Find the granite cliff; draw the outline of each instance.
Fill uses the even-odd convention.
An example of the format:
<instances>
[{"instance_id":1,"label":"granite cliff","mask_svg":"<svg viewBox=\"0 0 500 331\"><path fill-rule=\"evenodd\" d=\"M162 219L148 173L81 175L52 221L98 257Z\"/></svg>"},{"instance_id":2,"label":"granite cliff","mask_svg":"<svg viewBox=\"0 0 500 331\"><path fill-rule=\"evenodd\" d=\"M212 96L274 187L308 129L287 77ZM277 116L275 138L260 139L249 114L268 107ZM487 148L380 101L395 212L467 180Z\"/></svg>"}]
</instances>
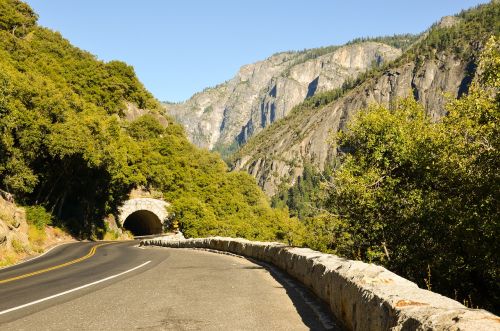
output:
<instances>
[{"instance_id":1,"label":"granite cliff","mask_svg":"<svg viewBox=\"0 0 500 331\"><path fill-rule=\"evenodd\" d=\"M234 78L213 88L208 88L183 103L178 104L164 103L167 112L184 125L191 141L199 146L210 149L223 150L243 144L252 136L271 124L287 115L293 107L317 93L341 87L346 81L353 79L374 65L380 65L401 56L401 49L379 42L365 41L339 47L334 46L297 52L286 52L276 54L263 61L243 66Z\"/></svg>"},{"instance_id":2,"label":"granite cliff","mask_svg":"<svg viewBox=\"0 0 500 331\"><path fill-rule=\"evenodd\" d=\"M360 79L324 106L300 106L295 109L284 119L274 124L250 140L234 155L232 165L234 170L245 170L253 176L269 196L276 194L280 184L293 185L302 174L306 164L312 164L314 168L321 170L334 162L338 151L331 145L332 135L345 128L346 124L355 113L373 103L389 106L397 99L413 95L416 100L423 104L428 114L432 119L437 120L446 114L445 103L450 98L456 98L468 91L468 86L475 73L477 56L489 36L500 33L498 25L484 23L488 21L498 21L499 9L499 2L493 2L473 10L464 12L456 16L444 18L427 31L407 50L396 60L380 69L374 70Z\"/></svg>"},{"instance_id":3,"label":"granite cliff","mask_svg":"<svg viewBox=\"0 0 500 331\"><path fill-rule=\"evenodd\" d=\"M329 142L332 134L344 128L352 115L360 109L365 108L371 103L377 103L387 105L399 98L414 94L416 98L424 104L432 117L438 118L446 112L443 107L447 95L454 97L458 96L467 73L467 63L439 53L436 59L427 61L418 68L414 62L405 63L385 71L381 76L369 80L347 93L339 99L319 109L309 109L291 114L287 119L275 124L242 148L234 163L234 169L245 170L255 177L268 195L272 196L281 182L285 180L293 184L295 179L302 174L306 162L311 163L322 171L327 164L332 162L337 152Z\"/></svg>"}]
</instances>

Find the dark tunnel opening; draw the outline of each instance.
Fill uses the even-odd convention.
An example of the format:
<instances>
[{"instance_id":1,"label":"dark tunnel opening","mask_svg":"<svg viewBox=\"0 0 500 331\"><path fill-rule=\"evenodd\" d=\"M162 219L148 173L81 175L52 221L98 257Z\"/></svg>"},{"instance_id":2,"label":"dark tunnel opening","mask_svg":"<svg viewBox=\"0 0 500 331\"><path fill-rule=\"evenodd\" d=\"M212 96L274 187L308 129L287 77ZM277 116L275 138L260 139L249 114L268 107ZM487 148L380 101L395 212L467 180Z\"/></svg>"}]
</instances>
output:
<instances>
[{"instance_id":1,"label":"dark tunnel opening","mask_svg":"<svg viewBox=\"0 0 500 331\"><path fill-rule=\"evenodd\" d=\"M128 216L125 220L123 225L125 229L130 231L133 235L138 236L145 235L158 234L162 233L162 224L160 220L157 215L149 211L145 210L138 210Z\"/></svg>"}]
</instances>

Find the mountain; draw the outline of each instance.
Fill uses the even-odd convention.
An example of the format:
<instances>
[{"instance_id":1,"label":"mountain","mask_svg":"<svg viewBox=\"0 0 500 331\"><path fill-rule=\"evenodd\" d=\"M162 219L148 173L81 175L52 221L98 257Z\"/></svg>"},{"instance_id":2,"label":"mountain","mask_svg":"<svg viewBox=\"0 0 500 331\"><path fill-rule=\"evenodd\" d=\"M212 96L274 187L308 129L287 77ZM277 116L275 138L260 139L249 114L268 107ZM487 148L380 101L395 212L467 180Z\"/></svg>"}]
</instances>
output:
<instances>
[{"instance_id":1,"label":"mountain","mask_svg":"<svg viewBox=\"0 0 500 331\"><path fill-rule=\"evenodd\" d=\"M475 72L477 55L489 36L500 33L499 22L499 2L495 2L464 12L456 16L445 18L433 26L396 60L381 67L375 68L341 91L331 91L329 99L323 103L321 99L327 98L328 94L314 96L295 108L289 115L250 139L233 158L233 169L246 171L256 178L259 184L269 196L273 196L281 185L293 185L303 172L305 164L311 163L315 169L323 170L336 160L337 151L329 142L333 134L341 130L357 111L375 103L387 106L399 98L412 95L424 106L428 114L436 120L445 114L444 104L448 98L455 98L467 92L468 86Z\"/></svg>"},{"instance_id":2,"label":"mountain","mask_svg":"<svg viewBox=\"0 0 500 331\"><path fill-rule=\"evenodd\" d=\"M276 54L263 61L243 66L234 78L224 83L196 94L185 102L176 104L164 103L165 110L185 127L190 140L198 146L218 150L224 155L243 144L251 137L278 120L288 115L292 108L307 98L321 92L341 87L345 82L353 79L373 66L379 66L400 56L402 52L399 47L405 47L417 38L411 35L404 35L366 41L360 40L344 46L336 46L306 50L298 52L285 52Z\"/></svg>"}]
</instances>

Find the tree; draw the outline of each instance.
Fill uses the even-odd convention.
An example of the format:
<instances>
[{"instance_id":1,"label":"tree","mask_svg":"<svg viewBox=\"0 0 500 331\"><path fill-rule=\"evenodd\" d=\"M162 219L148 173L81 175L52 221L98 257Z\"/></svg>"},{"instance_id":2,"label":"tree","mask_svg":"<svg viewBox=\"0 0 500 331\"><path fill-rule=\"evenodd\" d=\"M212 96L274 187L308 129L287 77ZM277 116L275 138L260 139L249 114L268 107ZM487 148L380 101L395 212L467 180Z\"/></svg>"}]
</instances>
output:
<instances>
[{"instance_id":1,"label":"tree","mask_svg":"<svg viewBox=\"0 0 500 331\"><path fill-rule=\"evenodd\" d=\"M498 282L500 267L496 255L500 248L498 238L500 234L498 194L500 187L499 121L500 117L499 89L500 55L498 41L492 36L481 56L476 78L470 88L470 93L459 100L449 102L447 107L449 114L442 122L434 123L426 116L423 107L411 99L401 100L390 109L380 106L373 106L357 115L346 131L337 137L338 150L344 151L343 162L335 171L329 187L327 205L333 222L340 217L340 228L347 234L338 236L339 225L333 227L332 234L338 237L329 244L331 249L345 256L382 263L402 275L424 285L424 279L432 283L433 289L453 297L461 298L494 310L498 305L500 297ZM428 270L432 270L432 279L428 279Z\"/></svg>"},{"instance_id":2,"label":"tree","mask_svg":"<svg viewBox=\"0 0 500 331\"><path fill-rule=\"evenodd\" d=\"M8 30L13 35L19 37L25 36L36 24L38 16L26 3L18 0L0 0L0 29Z\"/></svg>"}]
</instances>

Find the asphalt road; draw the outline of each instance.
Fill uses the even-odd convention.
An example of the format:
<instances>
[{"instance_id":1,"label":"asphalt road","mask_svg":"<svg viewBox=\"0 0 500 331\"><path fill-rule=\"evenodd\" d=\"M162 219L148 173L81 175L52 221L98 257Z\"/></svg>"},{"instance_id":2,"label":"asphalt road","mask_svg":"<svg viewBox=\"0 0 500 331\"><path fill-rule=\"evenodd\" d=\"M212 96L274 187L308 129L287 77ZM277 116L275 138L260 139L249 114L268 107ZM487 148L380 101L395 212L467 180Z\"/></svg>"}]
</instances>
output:
<instances>
[{"instance_id":1,"label":"asphalt road","mask_svg":"<svg viewBox=\"0 0 500 331\"><path fill-rule=\"evenodd\" d=\"M0 330L236 330L339 330L325 306L297 283L277 270L266 265L260 265L243 258L200 251L153 247L143 248L137 247L138 241L109 243L97 242L72 243L57 247L41 257L19 265L0 270Z\"/></svg>"}]
</instances>

